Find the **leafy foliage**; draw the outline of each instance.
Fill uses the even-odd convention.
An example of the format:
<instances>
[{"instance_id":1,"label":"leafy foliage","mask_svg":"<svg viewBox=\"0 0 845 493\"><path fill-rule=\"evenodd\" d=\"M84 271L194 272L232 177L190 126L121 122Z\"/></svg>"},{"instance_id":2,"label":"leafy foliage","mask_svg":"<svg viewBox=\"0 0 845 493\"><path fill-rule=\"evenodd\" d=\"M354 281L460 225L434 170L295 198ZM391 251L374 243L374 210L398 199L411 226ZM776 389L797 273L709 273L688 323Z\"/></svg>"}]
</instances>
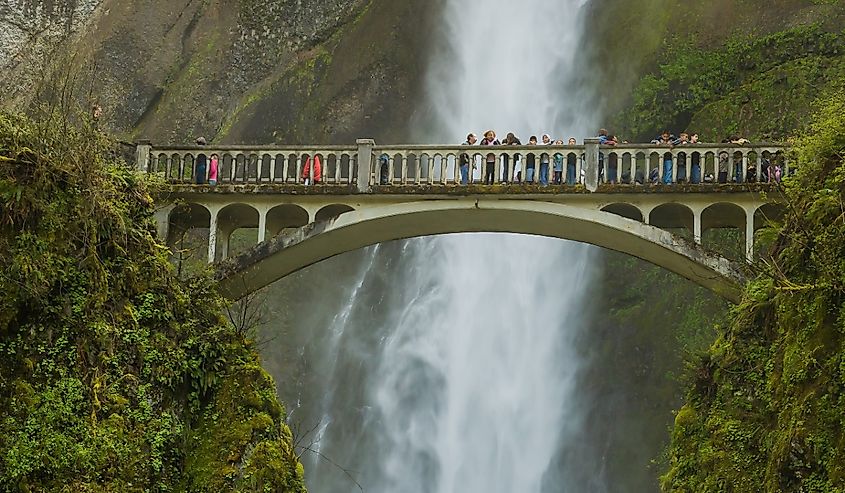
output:
<instances>
[{"instance_id":1,"label":"leafy foliage","mask_svg":"<svg viewBox=\"0 0 845 493\"><path fill-rule=\"evenodd\" d=\"M659 71L644 77L634 92L633 106L622 115L622 124L626 131L638 137L650 137L665 128L683 129L690 125L690 130L701 132L706 140L714 141L726 136L714 134L719 130L772 139L783 138L809 115L802 113L816 97L819 84L839 76L845 66L845 37L840 33L827 32L815 25L805 25L761 37L734 37L723 46L712 49L702 49L691 39L678 39L668 43L661 55ZM712 115L723 115L725 120L712 121ZM802 106L794 99L801 99L807 103ZM705 111L710 104L717 105L710 111Z\"/></svg>"},{"instance_id":2,"label":"leafy foliage","mask_svg":"<svg viewBox=\"0 0 845 493\"><path fill-rule=\"evenodd\" d=\"M107 137L94 129L49 116L37 123L18 115L0 114L0 288L0 491L304 491L302 472L272 381L260 367L252 347L220 316L225 306L209 281L201 276L186 284L175 277L165 248L155 240L151 194L157 186L118 159Z\"/></svg>"},{"instance_id":3,"label":"leafy foliage","mask_svg":"<svg viewBox=\"0 0 845 493\"><path fill-rule=\"evenodd\" d=\"M845 127L845 88L840 86L821 98L820 108L812 128L795 144L800 168L797 175L787 182L785 192L790 208L782 226L776 226L777 239L764 264L766 273L748 287L743 303L734 310L732 320L706 355L692 368L687 403L676 416L670 452L671 464L662 481L664 491L693 492L845 492L845 326Z\"/></svg>"}]
</instances>

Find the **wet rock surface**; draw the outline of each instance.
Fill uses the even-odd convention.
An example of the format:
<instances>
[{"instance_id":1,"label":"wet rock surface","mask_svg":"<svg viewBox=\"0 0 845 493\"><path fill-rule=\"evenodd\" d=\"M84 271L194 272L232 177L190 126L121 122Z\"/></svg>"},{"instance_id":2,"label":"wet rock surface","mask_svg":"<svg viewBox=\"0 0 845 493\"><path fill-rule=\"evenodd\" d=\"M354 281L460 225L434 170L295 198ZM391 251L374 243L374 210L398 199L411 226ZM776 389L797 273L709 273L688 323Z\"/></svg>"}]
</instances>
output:
<instances>
[{"instance_id":1,"label":"wet rock surface","mask_svg":"<svg viewBox=\"0 0 845 493\"><path fill-rule=\"evenodd\" d=\"M81 109L96 103L103 107L101 126L130 140L147 137L157 143L185 143L201 135L212 142L293 143L309 141L350 142L364 135L397 141L405 129L394 122L410 120L412 93L417 92L424 38L403 35L409 17L423 18L432 6L416 6L407 0L333 0L233 1L148 0L140 3L117 0L72 0L48 2L0 0L0 65L10 76L0 83L6 95L0 103L6 107L27 107L38 95L42 98L64 91L43 90L71 79L72 99Z\"/></svg>"}]
</instances>

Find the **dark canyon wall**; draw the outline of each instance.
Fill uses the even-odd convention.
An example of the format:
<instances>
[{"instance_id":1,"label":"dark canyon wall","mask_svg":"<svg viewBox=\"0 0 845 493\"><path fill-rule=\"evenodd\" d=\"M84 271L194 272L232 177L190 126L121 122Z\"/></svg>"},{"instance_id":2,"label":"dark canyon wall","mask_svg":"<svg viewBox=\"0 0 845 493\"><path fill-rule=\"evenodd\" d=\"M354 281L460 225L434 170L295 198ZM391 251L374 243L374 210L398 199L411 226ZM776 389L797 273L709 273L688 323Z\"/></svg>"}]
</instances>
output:
<instances>
[{"instance_id":1,"label":"dark canyon wall","mask_svg":"<svg viewBox=\"0 0 845 493\"><path fill-rule=\"evenodd\" d=\"M36 97L52 98L72 80L73 100L84 106L96 102L103 106L107 128L128 138L148 138L158 142L181 142L200 135L214 141L258 143L318 141L349 142L365 134L383 141L400 139L421 77L424 41L431 29L430 14L436 10L430 3L380 0L288 1L154 1L132 2L113 0L30 2L2 0L0 30L8 33L0 38L0 66L11 75L0 83L4 106L24 107Z\"/></svg>"}]
</instances>

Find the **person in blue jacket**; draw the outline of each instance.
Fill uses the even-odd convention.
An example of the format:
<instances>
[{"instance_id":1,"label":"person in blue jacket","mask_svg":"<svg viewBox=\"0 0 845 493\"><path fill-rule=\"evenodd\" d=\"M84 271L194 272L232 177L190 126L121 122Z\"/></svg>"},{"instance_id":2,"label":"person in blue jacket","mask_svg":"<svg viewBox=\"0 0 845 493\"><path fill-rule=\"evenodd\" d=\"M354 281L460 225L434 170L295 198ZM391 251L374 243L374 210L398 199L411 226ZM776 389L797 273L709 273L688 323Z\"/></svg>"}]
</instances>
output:
<instances>
[{"instance_id":1,"label":"person in blue jacket","mask_svg":"<svg viewBox=\"0 0 845 493\"><path fill-rule=\"evenodd\" d=\"M673 165L671 152L664 153L663 164L663 184L672 184L672 171ZM676 141L675 137L667 130L664 130L658 137L650 143L670 147L674 145Z\"/></svg>"}]
</instances>

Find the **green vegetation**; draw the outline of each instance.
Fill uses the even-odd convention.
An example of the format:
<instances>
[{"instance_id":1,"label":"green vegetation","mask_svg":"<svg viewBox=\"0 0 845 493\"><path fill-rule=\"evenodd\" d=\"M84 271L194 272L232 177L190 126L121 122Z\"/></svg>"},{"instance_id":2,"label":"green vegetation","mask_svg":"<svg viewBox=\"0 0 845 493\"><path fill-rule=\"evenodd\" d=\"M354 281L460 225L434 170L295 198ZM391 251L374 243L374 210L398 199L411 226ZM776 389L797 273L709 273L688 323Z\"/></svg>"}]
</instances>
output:
<instances>
[{"instance_id":1,"label":"green vegetation","mask_svg":"<svg viewBox=\"0 0 845 493\"><path fill-rule=\"evenodd\" d=\"M659 70L643 78L635 90L632 107L622 115L621 122L626 132L639 137L650 137L664 128L677 129L687 128L701 133L705 140L711 141L723 138L729 133L738 133L751 137L776 140L783 139L808 119L807 110L815 100L821 88L845 74L845 34L824 31L819 25L805 25L759 37L735 36L722 46L703 50L692 38L674 40L666 45L659 58Z\"/></svg>"},{"instance_id":2,"label":"green vegetation","mask_svg":"<svg viewBox=\"0 0 845 493\"><path fill-rule=\"evenodd\" d=\"M769 228L774 245L761 264L762 275L748 286L743 303L732 311L732 319L710 349L692 368L686 404L676 416L670 451L670 468L661 480L664 491L683 492L845 492L845 312L845 186L845 84L824 94L814 125L796 143L796 157L801 168L784 190L790 206L783 223Z\"/></svg>"},{"instance_id":3,"label":"green vegetation","mask_svg":"<svg viewBox=\"0 0 845 493\"><path fill-rule=\"evenodd\" d=\"M303 473L271 379L261 368L253 345L221 315L225 306L207 278L199 277L188 283L176 279L165 248L155 240L151 194L155 185L125 166L102 133L47 115L38 124L18 115L0 114L0 259L0 491L265 491L304 492Z\"/></svg>"}]
</instances>

